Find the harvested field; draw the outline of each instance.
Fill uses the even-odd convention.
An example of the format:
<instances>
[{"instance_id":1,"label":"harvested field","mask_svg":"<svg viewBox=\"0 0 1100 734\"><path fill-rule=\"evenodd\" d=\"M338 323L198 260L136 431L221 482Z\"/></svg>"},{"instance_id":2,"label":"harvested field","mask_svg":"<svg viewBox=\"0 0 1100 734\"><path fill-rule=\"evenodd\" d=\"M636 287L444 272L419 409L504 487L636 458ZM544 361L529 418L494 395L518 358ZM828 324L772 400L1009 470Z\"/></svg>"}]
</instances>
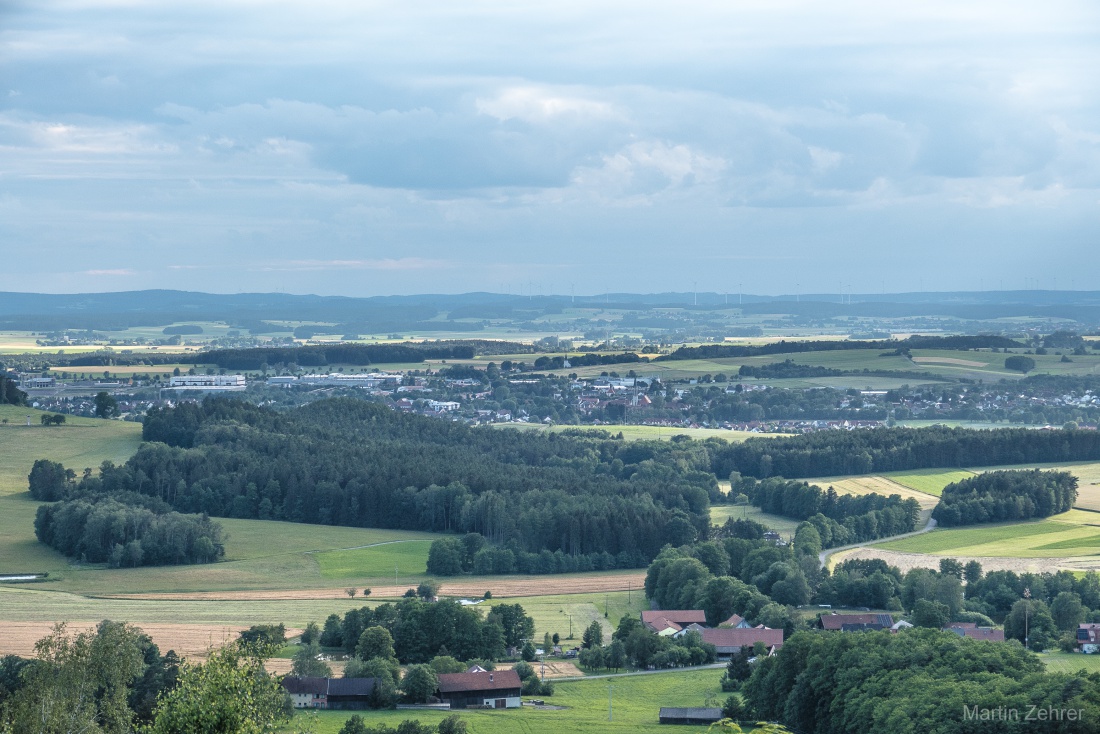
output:
<instances>
[{"instance_id":1,"label":"harvested field","mask_svg":"<svg viewBox=\"0 0 1100 734\"><path fill-rule=\"evenodd\" d=\"M894 494L900 495L904 499L916 499L922 510L932 510L939 501L938 497L916 490L885 477L879 476L862 476L864 477L810 479L805 481L811 484L825 488L832 486L839 494L862 495L874 493L886 496Z\"/></svg>"},{"instance_id":2,"label":"harvested field","mask_svg":"<svg viewBox=\"0 0 1100 734\"><path fill-rule=\"evenodd\" d=\"M288 658L269 658L265 663L265 669L270 673L274 675L286 675L290 674L293 664L293 660ZM326 662L333 672L333 677L342 677L344 669L347 664L347 660L326 660Z\"/></svg>"},{"instance_id":3,"label":"harvested field","mask_svg":"<svg viewBox=\"0 0 1100 734\"><path fill-rule=\"evenodd\" d=\"M441 583L438 595L449 597L482 597L485 591L491 591L494 598L576 594L636 590L644 586L645 572L625 573L627 574L506 577L485 578L478 580ZM224 600L228 601L259 600L347 599L345 588L321 589L230 591L175 593L161 593L101 595L101 598L159 600ZM371 598L399 598L416 585L372 587Z\"/></svg>"},{"instance_id":4,"label":"harvested field","mask_svg":"<svg viewBox=\"0 0 1100 734\"><path fill-rule=\"evenodd\" d=\"M158 646L162 653L172 649L183 658L204 658L209 648L221 646L238 636L239 632L247 628L243 626L225 625L173 624L137 624ZM34 657L34 643L49 634L53 628L53 622L4 622L4 635L0 637L0 654L14 654L26 657ZM86 622L67 623L67 629L74 633L94 628L96 623ZM288 630L288 636L301 634L301 630Z\"/></svg>"},{"instance_id":5,"label":"harvested field","mask_svg":"<svg viewBox=\"0 0 1100 734\"><path fill-rule=\"evenodd\" d=\"M969 367L986 367L990 363L956 358L921 356L914 356L911 361L920 364L944 364Z\"/></svg>"},{"instance_id":6,"label":"harvested field","mask_svg":"<svg viewBox=\"0 0 1100 734\"><path fill-rule=\"evenodd\" d=\"M973 560L978 562L986 572L1004 570L1019 573L1029 572L1040 573L1045 572L1054 573L1060 570L1081 571L1100 570L1100 558L1090 557L1021 558L1003 557L984 557L946 554L942 555L933 555L893 551L870 547L865 547L835 554L829 558L830 568L848 559L864 559L877 558L901 569L903 573L914 568L938 569L940 560L948 557L953 558L964 564Z\"/></svg>"},{"instance_id":7,"label":"harvested field","mask_svg":"<svg viewBox=\"0 0 1100 734\"><path fill-rule=\"evenodd\" d=\"M1079 487L1077 500L1074 505L1075 508L1100 512L1100 486L1090 484ZM1100 515L1097 515L1097 521L1100 522Z\"/></svg>"}]
</instances>

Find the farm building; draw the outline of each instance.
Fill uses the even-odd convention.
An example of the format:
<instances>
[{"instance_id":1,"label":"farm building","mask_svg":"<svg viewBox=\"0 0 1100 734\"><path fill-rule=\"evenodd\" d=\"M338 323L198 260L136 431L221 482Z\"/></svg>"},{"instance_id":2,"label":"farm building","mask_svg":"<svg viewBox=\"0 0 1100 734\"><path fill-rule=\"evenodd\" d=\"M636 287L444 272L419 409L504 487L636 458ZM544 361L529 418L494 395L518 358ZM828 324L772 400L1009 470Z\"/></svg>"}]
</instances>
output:
<instances>
[{"instance_id":1,"label":"farm building","mask_svg":"<svg viewBox=\"0 0 1100 734\"><path fill-rule=\"evenodd\" d=\"M659 712L659 724L668 724L710 725L722 719L721 709L717 708L670 708L662 707Z\"/></svg>"},{"instance_id":2,"label":"farm building","mask_svg":"<svg viewBox=\"0 0 1100 734\"><path fill-rule=\"evenodd\" d=\"M662 636L670 636L680 631L691 624L706 625L706 614L701 610L647 610L641 612L641 619L646 628Z\"/></svg>"},{"instance_id":3,"label":"farm building","mask_svg":"<svg viewBox=\"0 0 1100 734\"><path fill-rule=\"evenodd\" d=\"M1076 643L1078 651L1083 653L1090 654L1100 653L1100 624L1094 623L1080 623L1076 633Z\"/></svg>"},{"instance_id":4,"label":"farm building","mask_svg":"<svg viewBox=\"0 0 1100 734\"><path fill-rule=\"evenodd\" d=\"M718 659L725 660L740 652L743 647L753 648L756 642L762 642L766 646L769 655L782 646L784 639L784 631L780 629L774 629L763 627L727 628L703 629L699 631L703 641L715 646Z\"/></svg>"},{"instance_id":5,"label":"farm building","mask_svg":"<svg viewBox=\"0 0 1100 734\"><path fill-rule=\"evenodd\" d=\"M438 697L441 701L449 703L452 709L472 707L515 708L521 706L521 693L522 685L518 674L514 669L507 670L472 672L438 675Z\"/></svg>"},{"instance_id":6,"label":"farm building","mask_svg":"<svg viewBox=\"0 0 1100 734\"><path fill-rule=\"evenodd\" d=\"M744 618L737 614L733 614L726 620L719 624L719 627L742 628L747 628L751 626Z\"/></svg>"},{"instance_id":7,"label":"farm building","mask_svg":"<svg viewBox=\"0 0 1100 734\"><path fill-rule=\"evenodd\" d=\"M834 613L821 615L820 620L822 629L838 631L871 631L891 628L895 624L891 614L842 614Z\"/></svg>"},{"instance_id":8,"label":"farm building","mask_svg":"<svg viewBox=\"0 0 1100 734\"><path fill-rule=\"evenodd\" d=\"M359 710L368 708L371 695L374 689L376 678L330 678L286 676L281 683L288 693L295 708L308 708L350 710Z\"/></svg>"}]
</instances>

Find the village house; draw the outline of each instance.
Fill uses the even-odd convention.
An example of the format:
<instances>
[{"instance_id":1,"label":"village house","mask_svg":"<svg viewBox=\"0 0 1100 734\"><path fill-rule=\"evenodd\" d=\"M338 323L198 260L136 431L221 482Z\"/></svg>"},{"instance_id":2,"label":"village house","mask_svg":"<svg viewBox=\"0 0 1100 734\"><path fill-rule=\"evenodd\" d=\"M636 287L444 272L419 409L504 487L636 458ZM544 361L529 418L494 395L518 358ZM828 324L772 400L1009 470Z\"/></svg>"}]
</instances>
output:
<instances>
[{"instance_id":1,"label":"village house","mask_svg":"<svg viewBox=\"0 0 1100 734\"><path fill-rule=\"evenodd\" d=\"M351 710L361 710L369 707L369 701L376 682L376 678L330 678L286 676L281 683L290 697L294 708L305 708Z\"/></svg>"},{"instance_id":2,"label":"village house","mask_svg":"<svg viewBox=\"0 0 1100 734\"><path fill-rule=\"evenodd\" d=\"M441 701L449 703L452 709L475 707L504 708L516 708L521 706L522 683L516 670L507 670L470 672L438 675L438 690L436 695Z\"/></svg>"},{"instance_id":3,"label":"village house","mask_svg":"<svg viewBox=\"0 0 1100 734\"><path fill-rule=\"evenodd\" d=\"M1079 652L1087 654L1093 654L1100 653L1100 624L1096 623L1080 623L1076 632L1076 645Z\"/></svg>"},{"instance_id":4,"label":"village house","mask_svg":"<svg viewBox=\"0 0 1100 734\"><path fill-rule=\"evenodd\" d=\"M743 647L753 648L758 641L763 643L769 656L782 647L784 639L784 631L780 629L775 629L759 626L744 628L706 628L699 631L703 642L715 646L717 656L719 660L727 660L740 653Z\"/></svg>"},{"instance_id":5,"label":"village house","mask_svg":"<svg viewBox=\"0 0 1100 734\"><path fill-rule=\"evenodd\" d=\"M671 636L688 626L694 624L702 626L706 624L706 615L702 610L647 610L641 612L641 619L645 627L661 636Z\"/></svg>"}]
</instances>

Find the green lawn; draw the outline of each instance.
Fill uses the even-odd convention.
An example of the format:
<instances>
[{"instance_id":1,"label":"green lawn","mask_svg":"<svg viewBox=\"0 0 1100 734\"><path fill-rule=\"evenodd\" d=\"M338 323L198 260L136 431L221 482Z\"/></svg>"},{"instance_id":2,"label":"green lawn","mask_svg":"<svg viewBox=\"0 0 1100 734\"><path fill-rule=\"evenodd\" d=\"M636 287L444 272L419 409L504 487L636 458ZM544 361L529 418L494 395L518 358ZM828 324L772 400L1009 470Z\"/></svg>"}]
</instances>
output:
<instances>
[{"instance_id":1,"label":"green lawn","mask_svg":"<svg viewBox=\"0 0 1100 734\"><path fill-rule=\"evenodd\" d=\"M604 631L605 643L610 643L610 634L624 615L638 616L641 611L649 608L643 588L639 587L630 592L619 592L521 597L493 600L481 607L500 604L520 604L535 621L535 638L539 645L545 633L558 634L564 641L569 639L571 622L574 644L578 644L585 628L595 621L599 621Z\"/></svg>"},{"instance_id":2,"label":"green lawn","mask_svg":"<svg viewBox=\"0 0 1100 734\"><path fill-rule=\"evenodd\" d=\"M918 491L938 497L947 485L973 476L973 472L962 470L923 469L900 472L891 472L883 475L893 481Z\"/></svg>"},{"instance_id":3,"label":"green lawn","mask_svg":"<svg viewBox=\"0 0 1100 734\"><path fill-rule=\"evenodd\" d=\"M1049 652L1038 655L1046 666L1047 672L1056 673L1074 673L1083 669L1090 673L1100 673L1100 655L1093 654L1087 655L1077 653Z\"/></svg>"},{"instance_id":4,"label":"green lawn","mask_svg":"<svg viewBox=\"0 0 1100 734\"><path fill-rule=\"evenodd\" d=\"M710 517L712 525L723 525L727 519L751 519L785 535L792 534L796 531L800 521L764 512L758 508L750 505L712 505L710 509Z\"/></svg>"},{"instance_id":5,"label":"green lawn","mask_svg":"<svg viewBox=\"0 0 1100 734\"><path fill-rule=\"evenodd\" d=\"M370 547L331 551L315 554L322 575L326 579L365 578L387 577L396 569L403 576L424 574L431 540L398 540L379 544Z\"/></svg>"},{"instance_id":6,"label":"green lawn","mask_svg":"<svg viewBox=\"0 0 1100 734\"><path fill-rule=\"evenodd\" d=\"M718 705L726 698L719 685L721 670L671 672L558 683L553 696L546 699L547 703L565 707L565 710L546 711L527 708L503 710L469 710L457 712L467 723L470 734L571 734L575 732L593 732L667 733L669 727L658 724L658 713L661 706L701 707L711 698L711 704ZM434 724L452 713L448 711L372 711L354 712L362 716L370 727L384 722L393 727L405 719L417 719L423 723ZM317 713L317 734L336 734L353 712L324 711ZM609 721L609 692L613 719Z\"/></svg>"},{"instance_id":7,"label":"green lawn","mask_svg":"<svg viewBox=\"0 0 1100 734\"><path fill-rule=\"evenodd\" d=\"M28 474L35 460L42 458L58 461L79 473L86 467L96 469L105 459L122 464L135 452L141 440L141 423L94 419L67 416L66 425L45 427L40 424L40 417L47 412L4 404L0 409L0 497L26 491ZM30 416L31 426L26 426L26 416Z\"/></svg>"},{"instance_id":8,"label":"green lawn","mask_svg":"<svg viewBox=\"0 0 1100 734\"><path fill-rule=\"evenodd\" d=\"M929 533L873 546L888 550L939 555L1023 557L1058 557L1095 555L1100 554L1100 514L1072 510L1045 520L1011 523L1003 523L957 528L937 529Z\"/></svg>"}]
</instances>

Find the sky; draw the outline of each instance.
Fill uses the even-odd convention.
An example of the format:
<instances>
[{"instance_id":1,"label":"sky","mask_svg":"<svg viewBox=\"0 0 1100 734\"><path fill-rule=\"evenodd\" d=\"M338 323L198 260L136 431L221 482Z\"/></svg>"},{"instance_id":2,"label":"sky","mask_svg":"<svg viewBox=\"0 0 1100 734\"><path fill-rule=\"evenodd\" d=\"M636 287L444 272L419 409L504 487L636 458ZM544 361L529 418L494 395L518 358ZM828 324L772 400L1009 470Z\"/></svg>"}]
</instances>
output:
<instances>
[{"instance_id":1,"label":"sky","mask_svg":"<svg viewBox=\"0 0 1100 734\"><path fill-rule=\"evenodd\" d=\"M691 291L778 293L1100 288L1100 4L1092 0L926 0L910 4L871 0L736 0L684 2L436 2L225 0L0 0L0 291L81 292L169 288L225 293L263 291L361 296L486 291L522 294Z\"/></svg>"}]
</instances>

